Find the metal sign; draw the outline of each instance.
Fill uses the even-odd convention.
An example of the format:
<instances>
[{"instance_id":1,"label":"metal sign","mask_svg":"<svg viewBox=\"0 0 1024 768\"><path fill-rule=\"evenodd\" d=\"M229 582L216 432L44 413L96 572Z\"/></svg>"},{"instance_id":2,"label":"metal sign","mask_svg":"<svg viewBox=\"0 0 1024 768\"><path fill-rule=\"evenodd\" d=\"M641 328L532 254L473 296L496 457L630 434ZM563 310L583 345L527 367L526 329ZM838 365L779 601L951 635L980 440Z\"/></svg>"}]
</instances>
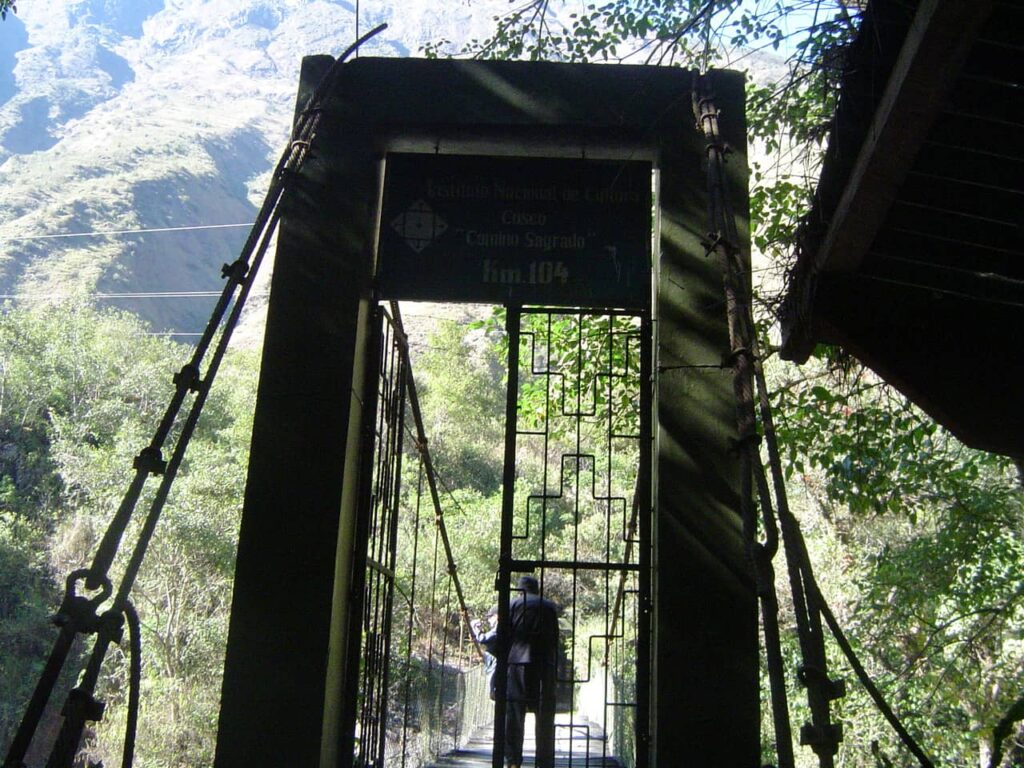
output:
<instances>
[{"instance_id":1,"label":"metal sign","mask_svg":"<svg viewBox=\"0 0 1024 768\"><path fill-rule=\"evenodd\" d=\"M377 270L378 286L386 298L607 307L646 307L650 296L651 164L646 162L553 158L410 154L387 155Z\"/></svg>"}]
</instances>

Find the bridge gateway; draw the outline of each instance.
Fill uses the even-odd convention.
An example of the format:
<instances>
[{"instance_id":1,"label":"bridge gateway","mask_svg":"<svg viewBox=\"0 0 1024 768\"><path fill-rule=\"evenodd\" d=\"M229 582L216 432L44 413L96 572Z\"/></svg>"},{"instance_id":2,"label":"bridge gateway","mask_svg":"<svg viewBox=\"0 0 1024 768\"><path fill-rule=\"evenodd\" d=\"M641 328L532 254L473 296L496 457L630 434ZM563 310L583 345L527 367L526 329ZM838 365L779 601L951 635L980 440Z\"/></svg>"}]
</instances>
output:
<instances>
[{"instance_id":1,"label":"bridge gateway","mask_svg":"<svg viewBox=\"0 0 1024 768\"><path fill-rule=\"evenodd\" d=\"M701 243L707 223L703 141L690 112L691 73L670 69L522 63L360 59L343 67L325 112L313 158L303 166L283 218L273 281L239 551L217 751L217 765L417 765L385 757L386 730L396 721L387 699L402 599L394 596L394 549L406 387L400 318L385 302L400 299L489 302L506 306L508 358L504 494L497 579L499 615L504 622L515 574L533 571L563 605L569 662L561 673L570 694L563 730L587 729L574 696L595 674L603 677L601 711L617 723L616 752L628 766L754 766L759 758L758 638L754 589L742 556L736 463L728 448L735 429L730 374L719 366L729 342L718 274ZM729 182L735 210L746 212L742 77L723 71L713 79L737 155ZM299 103L333 61L311 56L304 61ZM568 521L573 537L548 538L546 525L556 518ZM525 390L543 393L541 408L523 409ZM495 741L501 743L504 702L495 701ZM556 366L549 350L569 349Z\"/></svg>"}]
</instances>

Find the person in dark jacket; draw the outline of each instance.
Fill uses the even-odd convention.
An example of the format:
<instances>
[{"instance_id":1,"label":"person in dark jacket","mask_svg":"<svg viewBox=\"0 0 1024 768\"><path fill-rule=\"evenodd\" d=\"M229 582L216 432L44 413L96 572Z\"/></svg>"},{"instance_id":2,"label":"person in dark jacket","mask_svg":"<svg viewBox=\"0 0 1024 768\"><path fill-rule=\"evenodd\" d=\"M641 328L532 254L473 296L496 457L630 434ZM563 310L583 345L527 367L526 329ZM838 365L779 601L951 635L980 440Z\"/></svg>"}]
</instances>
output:
<instances>
[{"instance_id":1,"label":"person in dark jacket","mask_svg":"<svg viewBox=\"0 0 1024 768\"><path fill-rule=\"evenodd\" d=\"M519 577L517 589L520 593L510 602L510 643L508 655L505 758L509 766L521 766L526 711L534 711L536 720L536 768L552 768L554 763L555 742L556 670L559 638L558 609L555 603L541 596L537 579L532 574Z\"/></svg>"}]
</instances>

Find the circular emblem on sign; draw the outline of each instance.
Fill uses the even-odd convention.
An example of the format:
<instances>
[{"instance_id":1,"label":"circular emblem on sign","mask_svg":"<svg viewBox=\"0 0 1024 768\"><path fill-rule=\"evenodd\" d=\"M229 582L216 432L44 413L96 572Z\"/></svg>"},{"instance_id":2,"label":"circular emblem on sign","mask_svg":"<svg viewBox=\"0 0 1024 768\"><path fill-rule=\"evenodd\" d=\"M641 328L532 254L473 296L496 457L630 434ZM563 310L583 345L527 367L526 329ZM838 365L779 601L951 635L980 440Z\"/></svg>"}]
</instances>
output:
<instances>
[{"instance_id":1,"label":"circular emblem on sign","mask_svg":"<svg viewBox=\"0 0 1024 768\"><path fill-rule=\"evenodd\" d=\"M420 199L415 202L403 213L397 216L391 223L392 228L400 235L409 247L418 254L447 230L448 225L424 200Z\"/></svg>"}]
</instances>

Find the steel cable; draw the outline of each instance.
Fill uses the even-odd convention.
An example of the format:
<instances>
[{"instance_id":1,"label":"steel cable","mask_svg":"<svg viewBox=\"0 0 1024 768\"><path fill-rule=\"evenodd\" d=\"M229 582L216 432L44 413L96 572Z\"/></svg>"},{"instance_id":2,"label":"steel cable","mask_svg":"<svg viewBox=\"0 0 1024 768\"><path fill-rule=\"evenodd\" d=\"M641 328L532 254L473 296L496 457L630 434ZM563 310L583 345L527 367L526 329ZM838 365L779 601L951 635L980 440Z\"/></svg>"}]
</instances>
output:
<instances>
[{"instance_id":1,"label":"steel cable","mask_svg":"<svg viewBox=\"0 0 1024 768\"><path fill-rule=\"evenodd\" d=\"M122 759L122 768L132 768L134 761L134 751L136 739L140 706L141 666L141 623L132 602L125 603L124 613L128 627L130 644L129 694Z\"/></svg>"},{"instance_id":2,"label":"steel cable","mask_svg":"<svg viewBox=\"0 0 1024 768\"><path fill-rule=\"evenodd\" d=\"M932 768L933 764L899 719L863 667L816 583L803 536L788 504L781 459L763 368L758 354L749 303L745 301L737 235L725 191L725 148L718 131L718 115L709 81L703 75L694 81L694 114L708 143L708 206L712 240L707 251L720 257L726 294L737 400L744 534L761 592L762 612L780 766L792 765L791 729L785 696L775 590L764 582L771 573L771 555L777 550L775 508L785 550L804 666L800 670L801 681L807 686L814 727L805 726L800 739L813 747L823 768L831 768L841 732L830 720L830 701L844 694L843 685L828 679L822 622L823 618L855 673L877 707L923 768ZM754 472L766 536L765 544L757 543L751 511L749 471ZM761 461L753 398L756 391L757 409L767 450L774 502Z\"/></svg>"},{"instance_id":3,"label":"steel cable","mask_svg":"<svg viewBox=\"0 0 1024 768\"><path fill-rule=\"evenodd\" d=\"M779 768L794 768L795 764L785 682L778 617L778 602L774 587L774 574L768 548L757 540L757 520L754 508L754 466L758 459L758 439L755 410L753 404L753 352L750 345L750 308L739 288L743 283L734 272L733 257L738 239L734 223L725 206L723 162L724 147L718 132L718 117L706 78L695 79L693 94L694 117L707 142L707 170L709 238L708 252L718 256L722 267L726 304L738 434L737 444L740 476L740 505L746 554L754 575L757 594L761 606L762 628L764 634ZM761 496L762 517L769 517L768 500ZM763 488L763 471L758 471L758 492Z\"/></svg>"},{"instance_id":4,"label":"steel cable","mask_svg":"<svg viewBox=\"0 0 1024 768\"><path fill-rule=\"evenodd\" d=\"M453 553L440 501L437 479L430 454L417 390L408 349L407 338L397 301L391 301L392 320L400 341L399 345L405 360L406 380L406 392L414 420L416 432L416 446L422 458L435 515L435 521L444 551L448 570L452 580L461 614L467 626L471 626L471 621ZM478 654L483 660L483 653L475 636L471 634Z\"/></svg>"}]
</instances>

